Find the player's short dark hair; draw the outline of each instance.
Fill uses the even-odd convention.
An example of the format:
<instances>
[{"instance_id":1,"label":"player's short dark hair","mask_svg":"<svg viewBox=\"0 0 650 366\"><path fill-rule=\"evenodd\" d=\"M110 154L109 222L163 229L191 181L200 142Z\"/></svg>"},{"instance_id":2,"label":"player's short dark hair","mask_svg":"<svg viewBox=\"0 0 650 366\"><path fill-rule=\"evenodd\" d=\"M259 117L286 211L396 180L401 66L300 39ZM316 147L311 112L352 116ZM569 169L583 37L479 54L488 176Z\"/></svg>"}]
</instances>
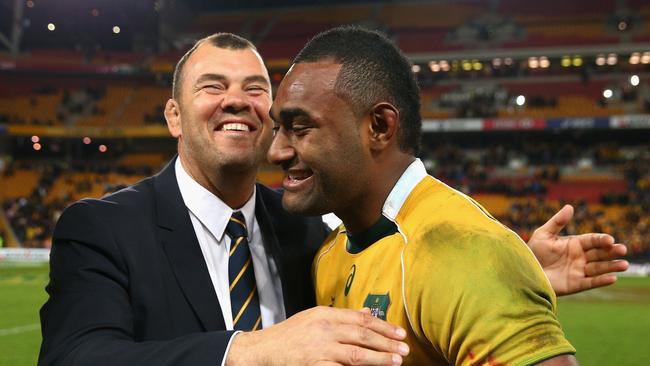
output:
<instances>
[{"instance_id":1,"label":"player's short dark hair","mask_svg":"<svg viewBox=\"0 0 650 366\"><path fill-rule=\"evenodd\" d=\"M354 111L360 115L367 112L373 105L382 101L391 103L399 110L400 120L398 127L398 142L401 150L415 155L419 153L421 134L420 98L418 86L410 62L391 40L382 33L356 26L340 26L319 34L310 40L295 58L292 63L307 63L330 59L342 66L335 84L335 94L351 104Z\"/></svg>"},{"instance_id":2,"label":"player's short dark hair","mask_svg":"<svg viewBox=\"0 0 650 366\"><path fill-rule=\"evenodd\" d=\"M248 40L240 36L230 33L216 33L197 41L181 58L176 65L174 70L172 84L172 98L177 100L180 97L183 74L183 69L186 62L201 44L208 42L212 45L219 48L234 50L240 50L248 48L256 51L256 47Z\"/></svg>"}]
</instances>

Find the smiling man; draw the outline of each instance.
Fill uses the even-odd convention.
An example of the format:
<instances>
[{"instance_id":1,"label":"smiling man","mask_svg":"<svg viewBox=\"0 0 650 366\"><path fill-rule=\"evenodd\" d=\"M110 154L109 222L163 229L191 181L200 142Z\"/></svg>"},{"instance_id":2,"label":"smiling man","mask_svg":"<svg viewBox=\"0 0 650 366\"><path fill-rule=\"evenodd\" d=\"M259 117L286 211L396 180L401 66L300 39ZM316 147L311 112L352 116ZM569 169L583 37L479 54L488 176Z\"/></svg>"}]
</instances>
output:
<instances>
[{"instance_id":1,"label":"smiling man","mask_svg":"<svg viewBox=\"0 0 650 366\"><path fill-rule=\"evenodd\" d=\"M565 338L556 317L556 298L548 281L529 249L516 234L499 223L475 201L428 175L418 158L421 128L419 93L409 61L383 34L354 27L342 27L325 32L313 38L301 51L279 87L271 112L276 124L276 133L268 158L285 170L283 205L291 213L316 215L333 212L344 222L325 242L314 261L313 272L318 304L343 308L370 308L373 315L405 328L411 352L404 360L405 365L527 365L541 362L546 365L575 365L574 349Z\"/></svg>"}]
</instances>

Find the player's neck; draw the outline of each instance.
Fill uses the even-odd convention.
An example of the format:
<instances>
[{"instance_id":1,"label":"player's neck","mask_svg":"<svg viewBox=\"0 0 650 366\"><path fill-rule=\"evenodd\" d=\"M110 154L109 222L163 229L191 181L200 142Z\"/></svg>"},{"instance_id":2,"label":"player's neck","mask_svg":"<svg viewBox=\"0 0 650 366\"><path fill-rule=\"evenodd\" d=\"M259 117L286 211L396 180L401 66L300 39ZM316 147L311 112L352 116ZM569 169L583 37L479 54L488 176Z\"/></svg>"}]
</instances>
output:
<instances>
[{"instance_id":1,"label":"player's neck","mask_svg":"<svg viewBox=\"0 0 650 366\"><path fill-rule=\"evenodd\" d=\"M397 182L411 163L416 159L411 155L401 153L376 160L370 185L360 201L355 203L342 212L334 212L343 222L348 232L352 234L362 233L374 225L379 219L382 214L383 206L391 191Z\"/></svg>"}]
</instances>

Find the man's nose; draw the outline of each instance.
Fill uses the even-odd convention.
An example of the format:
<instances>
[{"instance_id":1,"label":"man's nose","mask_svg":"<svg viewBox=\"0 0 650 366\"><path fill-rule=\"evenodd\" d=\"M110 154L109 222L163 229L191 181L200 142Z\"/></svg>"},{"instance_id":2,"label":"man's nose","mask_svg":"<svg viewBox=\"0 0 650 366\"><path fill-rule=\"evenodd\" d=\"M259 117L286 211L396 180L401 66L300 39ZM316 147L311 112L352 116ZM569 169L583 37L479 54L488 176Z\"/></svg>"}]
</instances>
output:
<instances>
[{"instance_id":1,"label":"man's nose","mask_svg":"<svg viewBox=\"0 0 650 366\"><path fill-rule=\"evenodd\" d=\"M276 132L271 145L267 154L267 157L270 163L278 165L282 164L284 162L289 161L293 159L295 155L295 151L291 145L284 128L280 128Z\"/></svg>"},{"instance_id":2,"label":"man's nose","mask_svg":"<svg viewBox=\"0 0 650 366\"><path fill-rule=\"evenodd\" d=\"M238 111L250 108L251 104L249 99L245 92L238 90L233 90L229 89L224 95L221 104L223 110L227 110Z\"/></svg>"}]
</instances>

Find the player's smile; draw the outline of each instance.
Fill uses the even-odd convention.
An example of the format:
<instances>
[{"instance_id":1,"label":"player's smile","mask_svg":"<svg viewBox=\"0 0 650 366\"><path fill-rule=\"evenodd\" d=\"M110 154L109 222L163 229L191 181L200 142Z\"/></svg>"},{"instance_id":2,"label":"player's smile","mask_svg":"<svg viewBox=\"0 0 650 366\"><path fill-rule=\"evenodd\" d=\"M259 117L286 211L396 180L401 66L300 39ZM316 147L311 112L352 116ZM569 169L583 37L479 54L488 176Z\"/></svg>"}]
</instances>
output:
<instances>
[{"instance_id":1,"label":"player's smile","mask_svg":"<svg viewBox=\"0 0 650 366\"><path fill-rule=\"evenodd\" d=\"M283 188L288 192L294 192L306 189L313 184L313 172L308 168L291 168L285 171L285 177L283 181Z\"/></svg>"}]
</instances>

